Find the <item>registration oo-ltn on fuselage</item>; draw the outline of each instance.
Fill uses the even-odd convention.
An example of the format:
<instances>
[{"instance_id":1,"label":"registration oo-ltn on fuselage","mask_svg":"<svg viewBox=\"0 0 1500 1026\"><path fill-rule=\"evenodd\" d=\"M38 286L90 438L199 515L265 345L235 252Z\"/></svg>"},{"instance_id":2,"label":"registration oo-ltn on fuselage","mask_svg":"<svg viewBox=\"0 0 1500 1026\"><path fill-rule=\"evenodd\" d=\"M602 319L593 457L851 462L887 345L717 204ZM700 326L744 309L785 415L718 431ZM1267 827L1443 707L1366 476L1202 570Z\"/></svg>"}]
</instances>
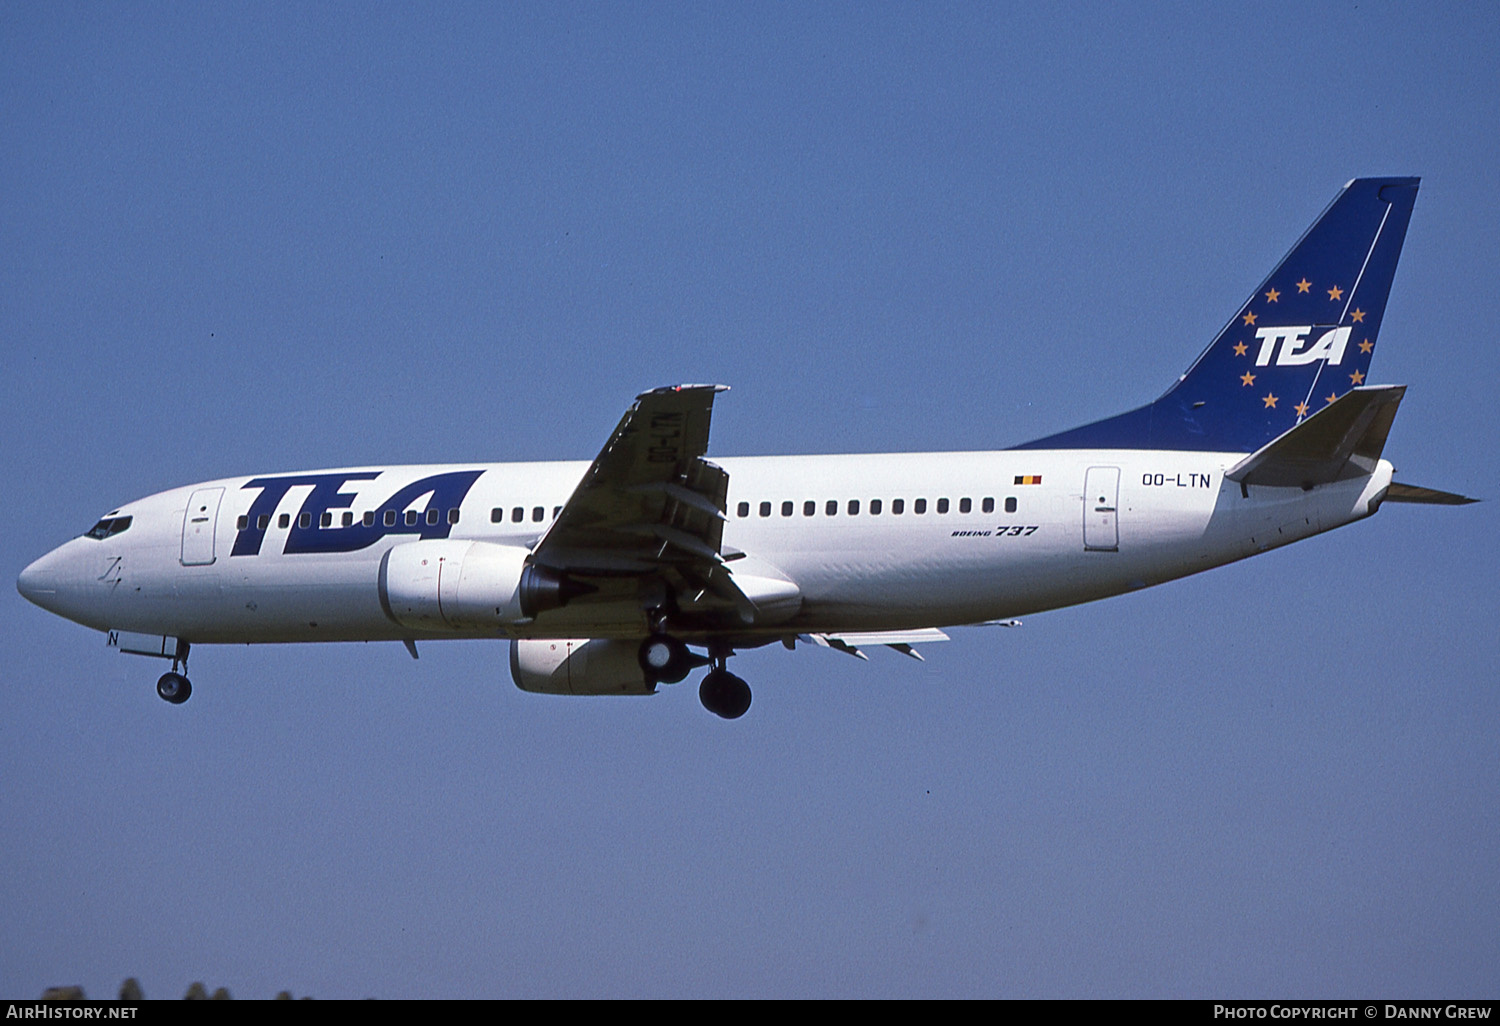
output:
<instances>
[{"instance_id":1,"label":"registration oo-ltn on fuselage","mask_svg":"<svg viewBox=\"0 0 1500 1026\"><path fill-rule=\"evenodd\" d=\"M809 643L856 654L878 644L915 656L915 644L946 640L946 626L1013 623L1018 616L1132 591L1247 557L1370 516L1386 501L1462 504L1463 496L1397 483L1382 452L1405 388L1365 382L1418 186L1415 177L1351 181L1171 389L1147 406L1014 448L985 452L707 458L710 413L720 385L680 385L640 394L593 462L471 464L352 468L227 478L178 488L126 504L24 570L17 588L39 606L101 632L120 650L172 660L157 692L177 704L192 692L184 672L188 651L204 644L393 640L417 655L419 643L442 638L507 638L513 679L523 690L559 694L649 694L708 666L698 691L705 708L730 719L748 710L751 690L725 666L734 651L771 643Z\"/></svg>"}]
</instances>

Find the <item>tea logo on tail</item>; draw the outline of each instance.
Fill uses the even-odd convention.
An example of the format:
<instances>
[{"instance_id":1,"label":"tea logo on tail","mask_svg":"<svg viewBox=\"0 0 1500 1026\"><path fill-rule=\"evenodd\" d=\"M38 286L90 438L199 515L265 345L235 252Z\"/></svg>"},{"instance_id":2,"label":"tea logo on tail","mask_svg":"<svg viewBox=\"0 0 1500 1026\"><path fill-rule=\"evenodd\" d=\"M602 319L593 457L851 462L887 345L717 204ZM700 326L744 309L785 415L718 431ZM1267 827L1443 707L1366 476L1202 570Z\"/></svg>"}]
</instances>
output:
<instances>
[{"instance_id":1,"label":"tea logo on tail","mask_svg":"<svg viewBox=\"0 0 1500 1026\"><path fill-rule=\"evenodd\" d=\"M1267 367L1278 344L1281 348L1275 363L1279 366L1308 364L1323 359L1330 365L1339 365L1352 332L1352 326L1306 326L1264 327L1257 330L1256 337L1262 341L1255 361L1257 366ZM1315 335L1319 336L1315 343L1309 342Z\"/></svg>"}]
</instances>

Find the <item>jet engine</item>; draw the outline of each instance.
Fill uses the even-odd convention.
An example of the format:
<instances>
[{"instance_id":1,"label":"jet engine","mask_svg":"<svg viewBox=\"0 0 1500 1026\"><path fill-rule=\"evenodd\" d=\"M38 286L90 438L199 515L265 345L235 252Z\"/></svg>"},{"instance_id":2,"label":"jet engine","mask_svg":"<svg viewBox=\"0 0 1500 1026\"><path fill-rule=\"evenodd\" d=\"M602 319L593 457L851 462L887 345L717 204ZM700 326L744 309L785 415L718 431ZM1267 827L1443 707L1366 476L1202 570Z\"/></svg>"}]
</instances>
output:
<instances>
[{"instance_id":1,"label":"jet engine","mask_svg":"<svg viewBox=\"0 0 1500 1026\"><path fill-rule=\"evenodd\" d=\"M384 554L379 570L379 595L384 610L397 624L419 630L440 632L493 629L533 619L540 612L562 606L573 597L593 590L549 569L527 564L528 550L519 547L464 540L430 539L397 545Z\"/></svg>"},{"instance_id":2,"label":"jet engine","mask_svg":"<svg viewBox=\"0 0 1500 1026\"><path fill-rule=\"evenodd\" d=\"M655 693L655 685L647 681L638 658L639 643L634 641L598 639L548 639L544 640L511 640L510 661L513 680L520 690L536 693L575 695L644 695Z\"/></svg>"}]
</instances>

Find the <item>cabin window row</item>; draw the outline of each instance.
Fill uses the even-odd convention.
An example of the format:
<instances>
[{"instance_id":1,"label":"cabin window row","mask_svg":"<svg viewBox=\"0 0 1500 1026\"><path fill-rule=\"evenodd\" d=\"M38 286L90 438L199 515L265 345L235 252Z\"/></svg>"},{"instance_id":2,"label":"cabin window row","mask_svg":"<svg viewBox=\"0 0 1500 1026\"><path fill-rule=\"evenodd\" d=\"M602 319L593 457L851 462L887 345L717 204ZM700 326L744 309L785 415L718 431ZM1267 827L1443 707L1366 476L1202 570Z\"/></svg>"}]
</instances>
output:
<instances>
[{"instance_id":1,"label":"cabin window row","mask_svg":"<svg viewBox=\"0 0 1500 1026\"><path fill-rule=\"evenodd\" d=\"M408 510L401 512L393 509L363 512L361 523L367 527L375 526L377 519L386 527L393 527L403 522L406 526L436 525L445 519L448 524L455 525L460 522L460 510L456 507L446 510L446 518L441 510L432 507L424 511ZM491 510L490 523L504 523L508 519L513 523L523 523L529 518L530 522L540 523L546 519L546 508L542 506L528 507L517 506L508 510L499 506ZM320 527L327 528L334 526L335 511L323 511L319 518ZM266 513L256 517L256 530L263 531L269 529L272 517ZM312 528L312 512L303 512L298 515L298 527L302 529ZM344 510L339 517L340 527L351 527L354 523L354 512ZM291 515L284 513L276 517L278 529L288 529L291 525ZM249 516L240 514L236 523L239 530L246 530L249 526ZM553 506L552 517L556 518L561 511L562 506Z\"/></svg>"},{"instance_id":2,"label":"cabin window row","mask_svg":"<svg viewBox=\"0 0 1500 1026\"><path fill-rule=\"evenodd\" d=\"M820 504L818 500L805 500L800 504L803 517L817 516L821 505L823 515L831 517L840 514L841 500L830 499ZM863 503L858 499L850 499L841 503L846 516L860 515ZM883 499L869 499L867 506L868 515L880 515L887 509ZM906 499L896 498L889 501L889 515L903 515L906 511ZM928 500L924 498L911 499L911 511L915 516L928 513ZM967 496L957 500L957 512L964 515L973 512L974 501ZM780 516L793 517L798 505L790 499L780 502ZM952 508L949 498L938 498L933 505L936 514L948 514ZM760 501L757 512L761 518L772 517L774 504L769 501ZM987 514L995 511L995 498L985 497L979 501L980 511ZM736 512L740 519L751 517L751 503L743 501L738 503ZM1014 513L1017 509L1017 498L1008 496L1004 501L1005 512Z\"/></svg>"},{"instance_id":3,"label":"cabin window row","mask_svg":"<svg viewBox=\"0 0 1500 1026\"><path fill-rule=\"evenodd\" d=\"M445 518L448 525L457 524L460 519L460 511L457 507L446 510L446 519L441 509L431 508L421 512L410 509L402 513L390 508L382 512L366 511L362 514L361 522L364 527L375 526L378 517L384 526L392 527L401 522L408 526L417 526L422 523L435 526ZM313 513L305 511L297 516L298 529L310 529L313 523ZM323 511L319 518L319 526L323 528L334 527L334 511ZM256 530L263 532L269 529L272 517L268 514L261 514L256 519ZM346 528L354 525L354 512L345 510L339 517L339 526ZM288 529L291 525L291 514L282 513L275 518L278 529ZM249 517L241 514L237 520L237 528L244 531L249 527Z\"/></svg>"},{"instance_id":4,"label":"cabin window row","mask_svg":"<svg viewBox=\"0 0 1500 1026\"><path fill-rule=\"evenodd\" d=\"M527 518L527 508L522 506L515 506L509 510L509 520L513 523L523 523ZM546 517L546 508L542 506L535 506L530 508L530 521L536 523L543 522ZM496 507L491 510L490 522L496 524L503 523L507 518L505 509L501 507ZM552 511L553 520L560 514L562 506L553 506Z\"/></svg>"},{"instance_id":5,"label":"cabin window row","mask_svg":"<svg viewBox=\"0 0 1500 1026\"><path fill-rule=\"evenodd\" d=\"M397 511L393 509L364 512L360 520L364 527L375 526L378 517L385 527L395 527L400 521L407 526L436 525L444 518L450 526L460 523L460 511L457 507L447 510L445 518L439 509ZM530 522L541 523L546 519L546 508L516 506L509 509L509 522L516 523ZM869 515L881 515L887 507L882 499L870 499L865 507L859 499L847 500L842 504L846 515L857 516L866 508ZM124 523L117 527L106 520L89 532L90 536L101 537L123 530L130 518L120 518ZM841 501L829 499L822 503L823 516L839 515ZM802 516L807 517L817 516L820 503L814 499L802 502ZM918 498L911 501L912 514L921 515L928 513L928 499ZM906 500L898 498L889 501L889 514L900 515L906 511ZM784 517L794 517L797 504L789 499L780 503L780 514ZM508 511L501 506L491 509L491 523L505 523ZM951 506L949 498L938 498L933 506L938 515L950 513ZM964 514L973 512L973 499L965 497L958 500L957 513ZM312 528L313 513L305 511L298 515L298 528ZM758 504L759 517L770 518L774 509L773 502L763 501ZM323 511L318 520L323 529L334 525L334 511ZM339 525L346 528L354 525L354 512L345 510L339 516ZM995 498L986 497L980 500L980 511L987 514L995 511ZM271 515L263 514L256 518L256 529L262 532L270 528ZM737 506L738 518L750 518L751 503L742 501ZM289 529L291 522L291 515L284 513L276 517L278 529ZM1004 502L1005 513L1017 512L1016 497L1007 497ZM236 528L243 531L249 527L249 516L239 515ZM554 506L551 513L554 519L560 514L562 506Z\"/></svg>"}]
</instances>

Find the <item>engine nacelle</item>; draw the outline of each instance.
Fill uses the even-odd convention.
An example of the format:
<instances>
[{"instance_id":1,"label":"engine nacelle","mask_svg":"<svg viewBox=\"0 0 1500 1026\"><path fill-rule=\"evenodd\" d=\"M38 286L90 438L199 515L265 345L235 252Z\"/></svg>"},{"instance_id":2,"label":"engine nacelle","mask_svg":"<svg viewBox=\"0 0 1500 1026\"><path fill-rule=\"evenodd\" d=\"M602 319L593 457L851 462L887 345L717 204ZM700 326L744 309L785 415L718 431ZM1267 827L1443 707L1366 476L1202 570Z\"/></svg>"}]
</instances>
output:
<instances>
[{"instance_id":1,"label":"engine nacelle","mask_svg":"<svg viewBox=\"0 0 1500 1026\"><path fill-rule=\"evenodd\" d=\"M450 631L495 629L532 619L540 612L560 606L586 589L549 570L527 564L528 549L466 540L429 539L397 545L388 551L382 560L379 575L379 596L386 613L400 625L423 631Z\"/></svg>"},{"instance_id":2,"label":"engine nacelle","mask_svg":"<svg viewBox=\"0 0 1500 1026\"><path fill-rule=\"evenodd\" d=\"M536 693L575 695L643 695L655 693L655 684L647 681L638 659L639 643L634 641L597 639L530 639L511 641L510 661L513 680L520 690Z\"/></svg>"}]
</instances>

